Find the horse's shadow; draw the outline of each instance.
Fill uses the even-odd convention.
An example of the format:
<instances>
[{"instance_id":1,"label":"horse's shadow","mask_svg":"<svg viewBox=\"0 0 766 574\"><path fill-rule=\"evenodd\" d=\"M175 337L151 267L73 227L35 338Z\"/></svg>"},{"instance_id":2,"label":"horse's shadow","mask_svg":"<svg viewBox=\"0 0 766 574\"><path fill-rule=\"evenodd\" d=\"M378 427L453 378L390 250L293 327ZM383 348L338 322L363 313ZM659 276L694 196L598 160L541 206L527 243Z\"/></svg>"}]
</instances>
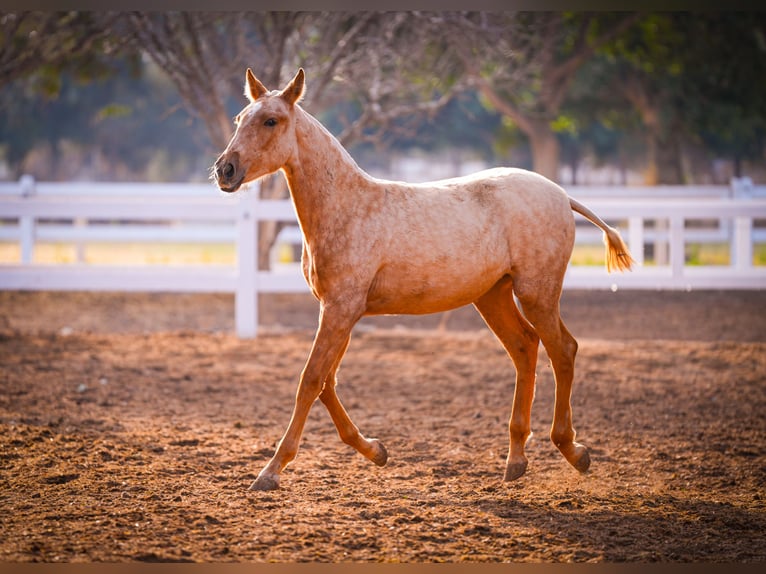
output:
<instances>
[{"instance_id":1,"label":"horse's shadow","mask_svg":"<svg viewBox=\"0 0 766 574\"><path fill-rule=\"evenodd\" d=\"M507 489L499 488L497 494L478 501L481 510L518 524L525 529L535 528L541 538L571 543L572 555L563 558L585 561L592 559L610 562L635 561L670 561L687 562L710 561L744 562L763 561L766 557L766 547L763 542L763 533L766 529L766 513L740 507L728 502L703 501L663 494L624 493L595 499L592 495L573 493L571 497L530 501L508 495ZM602 508L593 511L594 502Z\"/></svg>"}]
</instances>

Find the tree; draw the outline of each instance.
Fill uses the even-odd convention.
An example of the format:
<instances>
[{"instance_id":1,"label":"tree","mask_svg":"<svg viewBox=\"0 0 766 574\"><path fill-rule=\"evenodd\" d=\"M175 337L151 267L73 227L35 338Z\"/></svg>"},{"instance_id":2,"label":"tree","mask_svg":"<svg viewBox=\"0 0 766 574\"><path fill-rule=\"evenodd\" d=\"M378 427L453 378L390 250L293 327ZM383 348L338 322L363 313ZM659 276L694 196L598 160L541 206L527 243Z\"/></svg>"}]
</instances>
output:
<instances>
[{"instance_id":1,"label":"tree","mask_svg":"<svg viewBox=\"0 0 766 574\"><path fill-rule=\"evenodd\" d=\"M80 89L84 85L104 80L125 69L138 72L137 54L125 50L126 44L122 39L112 34L112 26L117 20L115 15L84 12L9 12L0 15L0 106L3 112L0 122L0 140L11 143L3 148L4 156L12 166L20 167L22 161L31 149L44 140L50 153L53 173L57 171L61 143L65 140L76 140L84 135L77 126L89 123L88 105L73 106L81 97Z\"/></svg>"},{"instance_id":2,"label":"tree","mask_svg":"<svg viewBox=\"0 0 766 574\"><path fill-rule=\"evenodd\" d=\"M110 34L117 17L112 14L97 15L91 12L7 12L0 17L0 87L4 87L19 79L34 76L40 89L50 95L55 95L60 87L60 72L67 70L75 72L80 79L91 79L106 76L112 71L108 61L124 47L121 39Z\"/></svg>"},{"instance_id":3,"label":"tree","mask_svg":"<svg viewBox=\"0 0 766 574\"><path fill-rule=\"evenodd\" d=\"M678 115L672 112L672 96L678 89L682 67L681 63L687 38L682 27L675 26L671 13L648 14L628 29L623 35L603 50L606 57L602 64L608 67L611 76L610 89L621 95L639 115L642 123L646 157L645 182L650 185L661 183L677 184L683 181L680 157Z\"/></svg>"},{"instance_id":4,"label":"tree","mask_svg":"<svg viewBox=\"0 0 766 574\"><path fill-rule=\"evenodd\" d=\"M455 97L467 88L459 68L446 50L446 45L437 25L426 14L403 12L376 14L369 22L364 33L339 65L335 76L338 81L335 85L336 101L354 103L339 119L342 128L337 137L345 146L361 140L381 145L399 138L410 137L416 133L424 118L432 119Z\"/></svg>"},{"instance_id":5,"label":"tree","mask_svg":"<svg viewBox=\"0 0 766 574\"><path fill-rule=\"evenodd\" d=\"M36 77L21 78L0 90L0 155L7 163L14 180L24 173L31 173L40 179L52 180L88 177L99 179L142 179L152 173L153 177L166 181L205 178L206 168L199 165L200 154L207 142L203 132L184 111L173 85L147 61L136 68L134 62L122 57L109 62L114 74L97 80L83 81L67 70L59 74L57 95L49 96L36 89Z\"/></svg>"},{"instance_id":6,"label":"tree","mask_svg":"<svg viewBox=\"0 0 766 574\"><path fill-rule=\"evenodd\" d=\"M639 114L614 85L615 81L614 66L602 53L598 53L578 70L556 120L552 125L559 139L562 161L570 166L572 178L571 184L577 184L578 168L582 160L589 157L601 165L610 164L618 166L621 173L621 184L627 183L627 168L639 166L636 160L644 154L644 131Z\"/></svg>"},{"instance_id":7,"label":"tree","mask_svg":"<svg viewBox=\"0 0 766 574\"><path fill-rule=\"evenodd\" d=\"M766 75L766 16L761 12L748 13L728 12L712 14L704 12L677 18L687 32L687 38L705 38L705 42L695 42L692 49L683 51L683 80L680 84L674 102L683 123L706 147L718 155L733 160L735 178L744 176L743 161L749 159L763 159L766 142L766 104L761 81Z\"/></svg>"},{"instance_id":8,"label":"tree","mask_svg":"<svg viewBox=\"0 0 766 574\"><path fill-rule=\"evenodd\" d=\"M600 48L615 39L640 17L636 13L569 13L559 12L505 13L451 13L436 17L443 20L450 49L461 62L465 73L491 106L510 119L528 136L532 150L534 170L554 180L558 180L559 144L553 126L577 71Z\"/></svg>"},{"instance_id":9,"label":"tree","mask_svg":"<svg viewBox=\"0 0 766 574\"><path fill-rule=\"evenodd\" d=\"M302 105L317 113L337 102L351 99L358 102L360 113L346 119L339 137L344 144L370 137L369 126L391 126L400 118L423 111L435 111L447 103L450 95L443 85L423 80L422 70L430 69L425 61L445 65L440 52L431 48L428 35L422 35L406 13L317 13L313 12L223 13L194 12L190 13L129 13L124 20L126 29L136 42L172 79L189 108L205 122L213 149L221 152L232 134L231 112L242 107L241 93L245 69L250 66L269 89L279 89L301 65L308 70L308 89ZM260 266L267 266L269 249L276 232L276 225L261 225ZM284 181L271 178L262 188L262 195L272 198L285 195Z\"/></svg>"},{"instance_id":10,"label":"tree","mask_svg":"<svg viewBox=\"0 0 766 574\"><path fill-rule=\"evenodd\" d=\"M430 37L419 30L408 13L318 13L312 12L222 13L131 13L126 18L127 26L137 42L173 80L187 104L206 123L214 148L222 150L233 131L227 104L235 93L238 99L232 104L241 106L241 93L245 68L251 67L262 82L271 89L279 88L303 65L310 86L302 105L317 113L340 101L355 99L362 113L349 120L339 137L344 144L365 136L369 125L385 126L404 116L437 109L449 101L443 84L423 83L423 71L429 69L427 64L444 63L438 51L429 47ZM413 93L422 99L415 102Z\"/></svg>"},{"instance_id":11,"label":"tree","mask_svg":"<svg viewBox=\"0 0 766 574\"><path fill-rule=\"evenodd\" d=\"M664 12L646 15L606 48L599 63L609 69L609 88L629 103L641 118L646 157L645 181L649 184L681 184L688 180L682 163L682 142L689 141L704 145L710 150L733 158L736 171L741 171L741 158L757 157L763 149L766 108L758 80L766 73L766 20L761 13Z\"/></svg>"}]
</instances>

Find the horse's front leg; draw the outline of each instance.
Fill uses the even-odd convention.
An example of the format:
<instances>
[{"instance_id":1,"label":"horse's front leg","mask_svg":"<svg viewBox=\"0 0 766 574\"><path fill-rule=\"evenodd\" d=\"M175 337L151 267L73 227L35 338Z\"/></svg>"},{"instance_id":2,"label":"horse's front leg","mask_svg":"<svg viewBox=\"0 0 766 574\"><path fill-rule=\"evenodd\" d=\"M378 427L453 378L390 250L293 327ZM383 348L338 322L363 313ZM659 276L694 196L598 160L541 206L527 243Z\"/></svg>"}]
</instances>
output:
<instances>
[{"instance_id":1,"label":"horse's front leg","mask_svg":"<svg viewBox=\"0 0 766 574\"><path fill-rule=\"evenodd\" d=\"M339 436L343 442L353 447L364 456L379 466L385 466L388 456L386 449L378 439L369 439L363 436L356 425L352 421L341 403L336 391L337 380L336 375L339 366L349 342L347 339L339 356L336 361L319 397L328 410L335 425Z\"/></svg>"},{"instance_id":2,"label":"horse's front leg","mask_svg":"<svg viewBox=\"0 0 766 574\"><path fill-rule=\"evenodd\" d=\"M322 391L323 385L337 364L348 343L351 330L361 314L340 306L333 307L321 305L319 325L310 354L301 376L291 420L273 456L249 488L253 490L273 490L279 487L280 472L296 457L301 436L310 408Z\"/></svg>"}]
</instances>

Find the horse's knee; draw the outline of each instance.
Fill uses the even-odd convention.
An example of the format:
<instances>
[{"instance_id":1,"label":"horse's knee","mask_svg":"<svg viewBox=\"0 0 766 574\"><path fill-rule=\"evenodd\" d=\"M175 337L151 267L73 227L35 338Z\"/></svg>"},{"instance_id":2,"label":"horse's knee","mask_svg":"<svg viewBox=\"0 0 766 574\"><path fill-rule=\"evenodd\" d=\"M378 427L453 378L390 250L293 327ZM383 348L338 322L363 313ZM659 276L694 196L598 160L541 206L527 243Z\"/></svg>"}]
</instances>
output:
<instances>
[{"instance_id":1,"label":"horse's knee","mask_svg":"<svg viewBox=\"0 0 766 574\"><path fill-rule=\"evenodd\" d=\"M321 387L321 390L319 396L320 400L325 404L327 404L329 396L335 393L335 389L337 385L337 381L334 373L326 378Z\"/></svg>"},{"instance_id":2,"label":"horse's knee","mask_svg":"<svg viewBox=\"0 0 766 574\"><path fill-rule=\"evenodd\" d=\"M325 384L319 373L306 369L301 375L297 396L298 400L304 398L313 403L319 396L320 398Z\"/></svg>"}]
</instances>

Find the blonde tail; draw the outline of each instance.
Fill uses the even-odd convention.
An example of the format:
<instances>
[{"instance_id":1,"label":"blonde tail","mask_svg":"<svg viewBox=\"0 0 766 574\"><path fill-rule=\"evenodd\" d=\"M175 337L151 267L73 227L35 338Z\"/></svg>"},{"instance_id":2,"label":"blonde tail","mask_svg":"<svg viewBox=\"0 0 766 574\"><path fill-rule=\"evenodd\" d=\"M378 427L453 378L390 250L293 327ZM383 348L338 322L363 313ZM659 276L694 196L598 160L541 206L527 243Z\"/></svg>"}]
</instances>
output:
<instances>
[{"instance_id":1,"label":"blonde tail","mask_svg":"<svg viewBox=\"0 0 766 574\"><path fill-rule=\"evenodd\" d=\"M589 209L582 204L570 197L569 199L571 209L582 215L592 223L600 228L604 231L604 242L606 246L606 263L607 271L611 272L615 270L623 271L630 270L634 262L627 246L616 229L609 226L599 217Z\"/></svg>"}]
</instances>

